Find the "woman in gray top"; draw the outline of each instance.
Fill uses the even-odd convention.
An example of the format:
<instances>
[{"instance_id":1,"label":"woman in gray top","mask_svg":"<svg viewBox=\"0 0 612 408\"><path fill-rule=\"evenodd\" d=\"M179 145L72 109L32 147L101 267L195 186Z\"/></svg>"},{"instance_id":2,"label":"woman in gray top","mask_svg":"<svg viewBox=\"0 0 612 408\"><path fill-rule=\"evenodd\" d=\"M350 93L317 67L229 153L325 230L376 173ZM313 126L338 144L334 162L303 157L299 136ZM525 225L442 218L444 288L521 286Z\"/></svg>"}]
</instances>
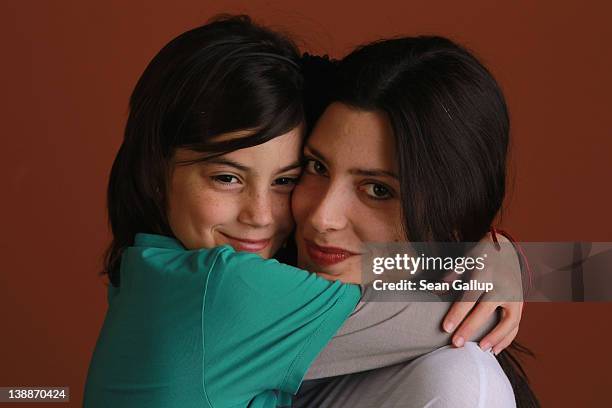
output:
<instances>
[{"instance_id":1,"label":"woman in gray top","mask_svg":"<svg viewBox=\"0 0 612 408\"><path fill-rule=\"evenodd\" d=\"M299 265L330 279L359 282L364 244L372 242L425 241L475 242L485 239L501 206L505 191L506 159L509 137L509 118L501 90L486 68L470 53L447 39L436 37L416 37L381 41L359 48L340 62L331 100L305 145L306 168L293 197L293 210L297 225L296 236ZM515 337L517 328L499 327L476 347L471 335L458 340L460 344L468 341L462 349L444 347L411 362L406 361L431 350L432 344L446 345L451 337L438 330L449 303L393 303L370 305L366 302L360 305L341 331L321 354L307 375L307 379L333 377L306 383L293 404L298 406L403 407L534 407L537 402L526 381L507 351L500 352ZM480 302L476 313L485 321L500 303ZM415 340L409 349L401 347L401 338ZM491 321L478 333L471 333L478 337L495 323Z\"/></svg>"}]
</instances>

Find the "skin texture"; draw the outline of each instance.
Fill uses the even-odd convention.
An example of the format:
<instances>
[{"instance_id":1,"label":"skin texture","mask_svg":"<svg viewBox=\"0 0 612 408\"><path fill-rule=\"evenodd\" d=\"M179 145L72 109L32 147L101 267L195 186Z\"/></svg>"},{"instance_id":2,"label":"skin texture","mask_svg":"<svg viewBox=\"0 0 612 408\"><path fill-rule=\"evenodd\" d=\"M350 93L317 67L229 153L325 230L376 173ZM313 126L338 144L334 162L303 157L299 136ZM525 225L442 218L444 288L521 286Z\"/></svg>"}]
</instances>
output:
<instances>
[{"instance_id":1,"label":"skin texture","mask_svg":"<svg viewBox=\"0 0 612 408\"><path fill-rule=\"evenodd\" d=\"M174 234L188 249L207 248L228 244L237 250L257 253L265 258L271 257L281 246L291 232L294 225L290 207L290 196L301 171L302 128L298 127L287 133L260 145L239 150L199 163L184 165L182 161L202 158L202 153L178 148L173 158L173 166L169 180L168 213L169 224ZM221 140L246 136L247 131L217 136Z\"/></svg>"},{"instance_id":2,"label":"skin texture","mask_svg":"<svg viewBox=\"0 0 612 408\"><path fill-rule=\"evenodd\" d=\"M293 194L292 207L297 226L298 263L300 267L313 271L328 279L357 283L361 282L361 257L366 243L404 241L406 236L402 228L400 201L398 195L400 187L397 177L397 165L394 155L394 140L390 124L384 112L359 110L340 103L332 103L323 114L306 143L304 150L306 165L301 179ZM496 353L507 347L517 334L522 308L522 302L482 302L455 302L443 323L444 330L453 334L453 344L458 347L462 346L498 307L502 307L500 324L480 341L480 345L485 350L491 348ZM502 242L508 242L504 237L497 237Z\"/></svg>"}]
</instances>

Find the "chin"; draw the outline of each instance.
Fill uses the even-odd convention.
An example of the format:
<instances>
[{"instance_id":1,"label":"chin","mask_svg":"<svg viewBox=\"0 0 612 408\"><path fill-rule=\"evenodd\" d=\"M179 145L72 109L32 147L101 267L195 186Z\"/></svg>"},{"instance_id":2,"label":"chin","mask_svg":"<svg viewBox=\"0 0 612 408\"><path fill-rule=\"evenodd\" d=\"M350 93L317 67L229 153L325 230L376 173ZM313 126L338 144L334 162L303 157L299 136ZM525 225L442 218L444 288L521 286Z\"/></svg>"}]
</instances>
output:
<instances>
[{"instance_id":1,"label":"chin","mask_svg":"<svg viewBox=\"0 0 612 408\"><path fill-rule=\"evenodd\" d=\"M258 253L257 254L261 256L261 257L265 259L269 259L273 257L281 248L281 244L271 244L269 247Z\"/></svg>"},{"instance_id":2,"label":"chin","mask_svg":"<svg viewBox=\"0 0 612 408\"><path fill-rule=\"evenodd\" d=\"M267 259L271 258L271 254L276 252L268 251L267 250L265 251L256 253L260 256L265 259Z\"/></svg>"},{"instance_id":3,"label":"chin","mask_svg":"<svg viewBox=\"0 0 612 408\"><path fill-rule=\"evenodd\" d=\"M332 267L326 266L328 267L321 266L317 264L313 261L305 257L299 256L298 259L298 267L314 273L327 275L336 277L342 275L342 270L340 270L336 267Z\"/></svg>"},{"instance_id":4,"label":"chin","mask_svg":"<svg viewBox=\"0 0 612 408\"><path fill-rule=\"evenodd\" d=\"M340 280L344 282L357 283L362 281L360 262L355 265L355 262L346 261L330 266L321 266L306 258L302 258L299 262L299 267L308 271L313 272L329 280Z\"/></svg>"}]
</instances>

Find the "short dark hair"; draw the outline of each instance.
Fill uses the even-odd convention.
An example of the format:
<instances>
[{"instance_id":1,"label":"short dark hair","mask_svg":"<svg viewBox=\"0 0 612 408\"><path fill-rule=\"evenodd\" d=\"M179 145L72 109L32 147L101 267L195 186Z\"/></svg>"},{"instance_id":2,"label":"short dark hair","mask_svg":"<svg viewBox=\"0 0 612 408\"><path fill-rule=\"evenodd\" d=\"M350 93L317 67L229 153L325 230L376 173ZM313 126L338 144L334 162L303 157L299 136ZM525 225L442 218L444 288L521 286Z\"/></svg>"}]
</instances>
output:
<instances>
[{"instance_id":1,"label":"short dark hair","mask_svg":"<svg viewBox=\"0 0 612 408\"><path fill-rule=\"evenodd\" d=\"M408 241L479 241L487 232L501 207L505 193L506 163L509 134L509 117L502 91L489 71L468 51L446 38L431 36L419 36L378 41L358 48L340 62L338 70L338 89L333 99L364 110L378 110L387 113L394 132L400 174L402 214Z\"/></svg>"},{"instance_id":2,"label":"short dark hair","mask_svg":"<svg viewBox=\"0 0 612 408\"><path fill-rule=\"evenodd\" d=\"M293 129L304 122L302 99L303 79L299 65L299 52L294 43L287 37L256 24L247 16L224 16L216 18L209 23L183 33L165 45L151 61L138 81L130 99L130 108L123 141L113 164L108 185L107 205L113 240L106 253L103 273L108 274L111 284L120 286L119 265L123 250L132 243L137 232L173 235L166 216L166 195L170 163L176 148L186 148L201 152L220 154L264 143ZM211 141L212 136L247 129L253 134L241 138L220 142Z\"/></svg>"}]
</instances>

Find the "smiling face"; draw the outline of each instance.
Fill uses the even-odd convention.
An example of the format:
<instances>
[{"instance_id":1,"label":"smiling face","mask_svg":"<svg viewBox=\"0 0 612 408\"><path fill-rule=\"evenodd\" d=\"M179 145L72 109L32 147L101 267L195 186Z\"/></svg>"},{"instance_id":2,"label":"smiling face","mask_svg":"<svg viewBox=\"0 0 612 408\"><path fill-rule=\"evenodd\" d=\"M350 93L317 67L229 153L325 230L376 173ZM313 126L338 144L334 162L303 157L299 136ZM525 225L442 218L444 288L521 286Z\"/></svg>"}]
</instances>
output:
<instances>
[{"instance_id":1,"label":"smiling face","mask_svg":"<svg viewBox=\"0 0 612 408\"><path fill-rule=\"evenodd\" d=\"M401 219L399 194L400 190L392 129L385 113L359 110L339 103L332 103L320 118L314 131L308 139L304 150L306 165L300 182L293 193L292 206L297 225L296 232L299 266L329 279L339 279L346 282L361 282L361 255L364 251L364 244L370 242L392 242L405 240Z\"/></svg>"},{"instance_id":2,"label":"smiling face","mask_svg":"<svg viewBox=\"0 0 612 408\"><path fill-rule=\"evenodd\" d=\"M238 251L245 251L257 253L266 258L272 256L280 247L294 227L290 205L290 197L301 170L300 162L302 139L302 129L298 127L287 133L260 145L238 150L198 163L186 165L179 162L201 158L202 153L184 149L177 149L174 156L168 191L168 221L175 236L187 249L208 248L228 244ZM216 140L221 141L246 135L242 132L223 135Z\"/></svg>"}]
</instances>

